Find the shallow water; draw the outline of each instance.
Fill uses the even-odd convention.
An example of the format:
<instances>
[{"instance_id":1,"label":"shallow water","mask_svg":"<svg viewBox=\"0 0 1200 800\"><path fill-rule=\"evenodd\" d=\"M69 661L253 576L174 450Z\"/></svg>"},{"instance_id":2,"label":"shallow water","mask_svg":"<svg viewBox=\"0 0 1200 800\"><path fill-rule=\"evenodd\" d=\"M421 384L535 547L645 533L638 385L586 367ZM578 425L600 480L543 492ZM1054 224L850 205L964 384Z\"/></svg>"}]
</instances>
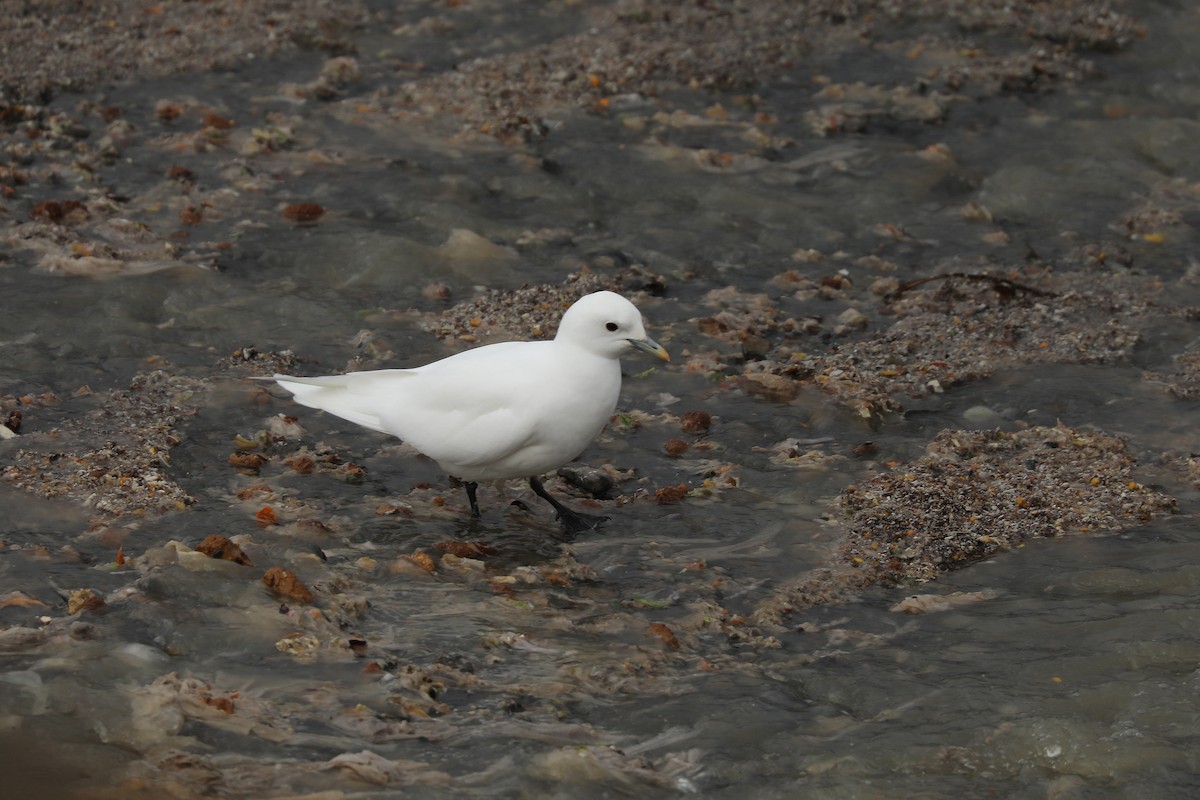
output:
<instances>
[{"instance_id":1,"label":"shallow water","mask_svg":"<svg viewBox=\"0 0 1200 800\"><path fill-rule=\"evenodd\" d=\"M866 53L828 48L758 91L786 147L740 168L698 168L697 148L757 156L738 125L665 124L639 103L606 116L571 115L543 142L515 147L416 128L354 111L381 78L394 37L364 32L359 55L368 76L347 100L298 104L279 96L281 82L312 80L324 60L316 53L224 73L109 87L102 96L145 134L103 177L156 225L179 212L161 176L172 163L191 168L211 206L185 243L235 242L214 255L218 269L187 266L105 281L45 274L30 251L14 248L0 265L1 395L57 394L60 403L27 407L22 434L0 450L69 448L86 430L70 426L148 368L219 383L196 394L166 474L197 500L185 511L91 524L92 512L67 499L41 500L0 483L0 592L19 591L41 605L0 604L0 625L43 630L38 644L0 641L0 744L10 785L39 796L158 796L170 784L183 796L289 796L327 790L358 796L609 797L699 792L704 797L1193 797L1200 786L1200 587L1197 489L1158 457L1196 451L1195 401L1175 399L1141 376L1164 371L1198 338L1196 324L1182 315L1143 321L1143 339L1129 359L1109 364L1009 366L986 378L913 400L873 427L815 390L772 404L682 365L714 344L692 320L716 313L708 291L767 292L793 316L821 318L825 333L795 342L813 353L839 345L831 320L854 304L871 318L864 337L890 326L863 289L874 280L1072 260L1087 242L1131 256L1130 273L1161 279L1163 306L1197 305L1195 202L1161 242L1129 239L1115 220L1170 178L1195 195L1199 15L1185 3L1123 4L1147 33L1121 54L1092 54L1101 75L1043 93L993 95L952 109L945 124L883 123L857 136L817 138L809 126L814 74L842 84L885 77L907 59L908 40ZM468 523L460 494L433 464L341 421L304 411L295 446L326 447L367 470L361 482L279 467L244 476L227 464L236 435L250 436L296 406L261 396L214 365L240 348L295 351L306 374L342 370L357 354L355 335L369 328L392 367L419 364L451 352L409 312L444 309L421 289L441 280L455 302L482 288L558 282L582 265L612 271L631 262L667 277L668 293L640 304L656 337L678 358L665 368L630 359L620 409L658 415L700 408L714 414L713 450L668 459L661 447L679 428L654 417L637 429L614 423L582 460L636 470L635 487L698 486L717 464L732 464L739 483L668 506L642 501L612 508L604 531L562 543L544 509L510 507L520 488L481 490L484 521ZM851 602L800 611L772 645L721 630L710 618L751 614L774 590L829 562L838 541L832 498L888 460L916 459L940 429L1053 424L1128 435L1140 476L1179 498L1178 515L1112 535L1041 540L918 587L872 590ZM175 147L153 111L164 97L266 125L273 112L295 124L295 144L272 161ZM532 48L585 24L566 11L461 26L454 44L465 57ZM482 541L496 550L487 567L443 561L437 573L389 567L447 540ZM793 269L815 278L847 269L859 293L833 300L770 290L768 280ZM288 566L315 587L324 620L266 593L257 577L269 565ZM168 551L172 539L192 546L211 533L246 537L258 569ZM684 92L669 101L702 121L752 117L733 97ZM376 781L319 765L361 750L414 765ZM977 593L979 601L912 617L888 609L907 595ZM811 469L779 466L762 450L791 437L830 457ZM64 594L85 586L107 598L107 612L67 619ZM278 208L313 201L329 210L317 225L292 226ZM991 239L959 210L972 201L988 208L1008 239ZM410 54L435 71L450 66L444 50L414 43ZM314 636L312 652L284 653L276 646L298 632ZM457 228L510 247L454 246ZM525 232L562 228L571 235L518 245ZM417 504L414 515L380 516L376 508L394 502ZM262 529L254 513L271 504L284 524ZM872 460L852 457L849 449L870 439L880 448ZM161 563L115 566L115 549ZM520 583L532 567L562 579ZM802 248L826 254L817 264L792 258ZM332 640L362 639L365 657ZM55 106L73 112L81 97L62 96ZM264 481L270 495L235 494ZM171 674L203 686L178 689Z\"/></svg>"}]
</instances>

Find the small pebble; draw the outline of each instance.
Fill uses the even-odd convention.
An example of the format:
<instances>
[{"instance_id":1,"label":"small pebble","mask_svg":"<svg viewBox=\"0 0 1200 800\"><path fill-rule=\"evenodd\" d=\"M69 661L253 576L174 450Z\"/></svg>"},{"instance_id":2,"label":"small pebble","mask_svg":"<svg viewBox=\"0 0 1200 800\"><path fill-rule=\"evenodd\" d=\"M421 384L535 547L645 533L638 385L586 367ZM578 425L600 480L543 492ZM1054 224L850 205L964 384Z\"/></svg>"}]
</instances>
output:
<instances>
[{"instance_id":1,"label":"small pebble","mask_svg":"<svg viewBox=\"0 0 1200 800\"><path fill-rule=\"evenodd\" d=\"M669 440L664 444L663 449L666 455L675 458L681 457L689 448L688 443L680 439L674 438Z\"/></svg>"},{"instance_id":2,"label":"small pebble","mask_svg":"<svg viewBox=\"0 0 1200 800\"><path fill-rule=\"evenodd\" d=\"M712 422L711 414L704 411L688 411L683 414L680 419L681 428L687 433L695 435L705 433L710 429Z\"/></svg>"},{"instance_id":3,"label":"small pebble","mask_svg":"<svg viewBox=\"0 0 1200 800\"><path fill-rule=\"evenodd\" d=\"M311 591L292 571L279 567L272 567L265 572L262 579L263 583L274 593L302 603L311 603L314 599Z\"/></svg>"},{"instance_id":4,"label":"small pebble","mask_svg":"<svg viewBox=\"0 0 1200 800\"><path fill-rule=\"evenodd\" d=\"M605 499L615 486L615 480L602 470L586 467L575 467L567 466L559 469L556 474L570 485L585 492L598 499Z\"/></svg>"}]
</instances>

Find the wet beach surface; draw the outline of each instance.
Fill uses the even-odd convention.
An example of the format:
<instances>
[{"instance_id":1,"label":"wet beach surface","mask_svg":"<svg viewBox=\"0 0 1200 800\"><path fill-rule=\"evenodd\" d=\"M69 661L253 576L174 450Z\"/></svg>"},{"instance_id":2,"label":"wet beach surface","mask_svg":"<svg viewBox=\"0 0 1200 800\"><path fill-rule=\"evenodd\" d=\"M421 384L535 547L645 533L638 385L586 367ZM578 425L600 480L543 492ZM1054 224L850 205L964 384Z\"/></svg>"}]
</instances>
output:
<instances>
[{"instance_id":1,"label":"wet beach surface","mask_svg":"<svg viewBox=\"0 0 1200 800\"><path fill-rule=\"evenodd\" d=\"M0 736L8 785L42 797L646 797L1192 797L1197 789L1200 627L1197 434L1200 184L1198 12L1185 3L855 3L310 3L96 4L88 15L32 3L0 37L0 298L0 501ZM576 506L612 517L602 530L567 540L522 483L481 488L482 521L471 521L462 489L404 445L294 404L250 376L414 366L490 340L547 337L575 297L605 287L637 302L672 364L630 357L618 412L594 446L546 485Z\"/></svg>"}]
</instances>

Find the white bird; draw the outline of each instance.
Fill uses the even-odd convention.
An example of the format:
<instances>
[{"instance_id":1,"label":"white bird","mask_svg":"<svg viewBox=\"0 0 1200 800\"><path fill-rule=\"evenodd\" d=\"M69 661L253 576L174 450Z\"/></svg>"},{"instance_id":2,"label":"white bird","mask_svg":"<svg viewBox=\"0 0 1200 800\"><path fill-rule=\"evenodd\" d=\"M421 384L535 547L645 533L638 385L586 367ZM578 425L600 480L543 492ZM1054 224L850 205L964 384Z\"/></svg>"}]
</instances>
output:
<instances>
[{"instance_id":1,"label":"white bird","mask_svg":"<svg viewBox=\"0 0 1200 800\"><path fill-rule=\"evenodd\" d=\"M270 378L292 393L297 403L322 410L365 427L398 437L437 462L446 472L464 482L473 515L480 516L476 497L477 481L526 478L533 491L552 505L563 528L570 533L594 528L605 518L569 510L545 490L538 476L576 459L608 422L616 406L621 385L620 357L639 349L669 361L668 351L647 336L639 310L627 299L607 290L583 296L564 313L554 340L498 343L468 350L417 368L367 371L319 377L296 377L278 374Z\"/></svg>"}]
</instances>

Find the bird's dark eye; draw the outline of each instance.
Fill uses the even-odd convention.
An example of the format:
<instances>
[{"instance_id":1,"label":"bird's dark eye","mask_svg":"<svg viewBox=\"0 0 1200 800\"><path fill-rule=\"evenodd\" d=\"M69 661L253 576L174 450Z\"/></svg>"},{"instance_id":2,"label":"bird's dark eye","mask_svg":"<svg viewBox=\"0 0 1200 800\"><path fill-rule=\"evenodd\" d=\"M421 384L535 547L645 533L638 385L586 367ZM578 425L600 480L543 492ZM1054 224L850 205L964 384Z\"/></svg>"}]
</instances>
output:
<instances>
[{"instance_id":1,"label":"bird's dark eye","mask_svg":"<svg viewBox=\"0 0 1200 800\"><path fill-rule=\"evenodd\" d=\"M613 332L617 331L619 327L618 323L612 322L608 322L605 326L608 331Z\"/></svg>"}]
</instances>

